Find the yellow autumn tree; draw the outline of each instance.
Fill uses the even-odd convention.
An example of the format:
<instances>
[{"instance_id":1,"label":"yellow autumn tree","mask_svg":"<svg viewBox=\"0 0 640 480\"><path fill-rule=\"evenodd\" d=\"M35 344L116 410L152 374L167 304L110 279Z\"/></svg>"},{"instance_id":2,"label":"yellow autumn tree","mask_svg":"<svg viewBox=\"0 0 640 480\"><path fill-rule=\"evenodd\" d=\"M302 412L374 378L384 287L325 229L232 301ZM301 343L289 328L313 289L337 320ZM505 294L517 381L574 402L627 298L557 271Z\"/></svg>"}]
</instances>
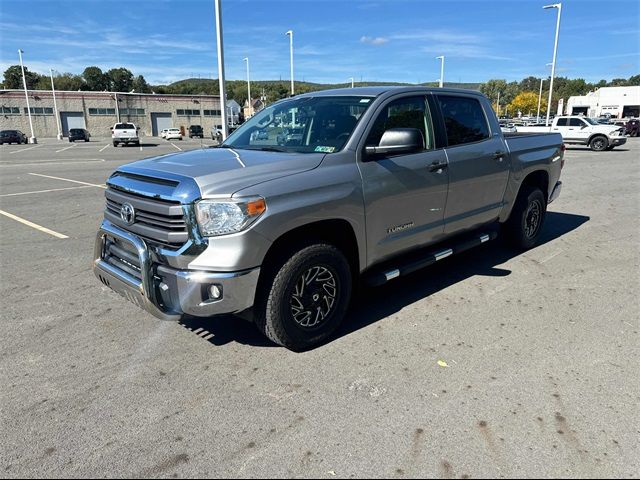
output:
<instances>
[{"instance_id":1,"label":"yellow autumn tree","mask_svg":"<svg viewBox=\"0 0 640 480\"><path fill-rule=\"evenodd\" d=\"M508 110L514 117L519 111L524 115L536 115L537 111L539 98L538 93L530 91L526 91L517 95L509 105ZM543 96L541 103L540 111L546 113L547 107L547 103Z\"/></svg>"}]
</instances>

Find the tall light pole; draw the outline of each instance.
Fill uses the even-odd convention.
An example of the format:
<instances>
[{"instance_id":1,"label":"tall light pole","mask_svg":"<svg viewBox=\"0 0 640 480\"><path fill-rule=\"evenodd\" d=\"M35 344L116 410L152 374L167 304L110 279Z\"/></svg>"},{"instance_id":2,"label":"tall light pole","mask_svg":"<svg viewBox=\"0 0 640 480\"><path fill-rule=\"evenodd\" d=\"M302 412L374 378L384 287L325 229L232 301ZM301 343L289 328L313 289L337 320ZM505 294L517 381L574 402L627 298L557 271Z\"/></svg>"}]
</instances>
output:
<instances>
[{"instance_id":1,"label":"tall light pole","mask_svg":"<svg viewBox=\"0 0 640 480\"><path fill-rule=\"evenodd\" d=\"M251 99L250 80L249 59L250 58L246 57L245 56L244 61L246 61L247 73L247 79L248 99L248 112L251 116L253 114L252 109Z\"/></svg>"},{"instance_id":2,"label":"tall light pole","mask_svg":"<svg viewBox=\"0 0 640 480\"><path fill-rule=\"evenodd\" d=\"M30 125L31 132L31 136L28 142L33 144L37 143L37 139L35 138L32 120L28 94L26 81L25 72L23 64L22 55L23 51L20 49L18 49L23 80L23 83L26 101L29 121Z\"/></svg>"},{"instance_id":3,"label":"tall light pole","mask_svg":"<svg viewBox=\"0 0 640 480\"><path fill-rule=\"evenodd\" d=\"M545 78L541 78L540 86L539 97L538 107L536 121L538 124L539 120L541 105L541 100L542 90L544 79ZM551 63L547 63L546 66L550 66L554 64ZM549 106L546 108L549 109Z\"/></svg>"},{"instance_id":4,"label":"tall light pole","mask_svg":"<svg viewBox=\"0 0 640 480\"><path fill-rule=\"evenodd\" d=\"M354 88L354 78L352 77L350 77L351 84L351 88Z\"/></svg>"},{"instance_id":5,"label":"tall light pole","mask_svg":"<svg viewBox=\"0 0 640 480\"><path fill-rule=\"evenodd\" d=\"M434 58L442 60L441 61L441 73L439 81L439 87L442 88L443 88L444 76L444 66L445 56L439 56Z\"/></svg>"},{"instance_id":6,"label":"tall light pole","mask_svg":"<svg viewBox=\"0 0 640 480\"><path fill-rule=\"evenodd\" d=\"M543 9L555 8L558 10L557 19L554 48L552 67L550 82L549 100L548 101L546 121L545 125L548 126L549 124L550 115L552 99L553 84L554 80L556 64L558 42L560 25L562 4L558 3L559 4L555 4L544 6Z\"/></svg>"},{"instance_id":7,"label":"tall light pole","mask_svg":"<svg viewBox=\"0 0 640 480\"><path fill-rule=\"evenodd\" d=\"M222 139L225 140L228 135L228 127L226 107L226 91L225 84L224 61L223 36L222 33L222 16L220 0L215 0L215 15L216 27L217 49L218 70L219 82L220 104L221 119Z\"/></svg>"},{"instance_id":8,"label":"tall light pole","mask_svg":"<svg viewBox=\"0 0 640 480\"><path fill-rule=\"evenodd\" d=\"M290 66L291 88L291 96L293 96L295 92L294 91L294 71L293 50L293 32L294 31L290 30L285 33L290 37Z\"/></svg>"},{"instance_id":9,"label":"tall light pole","mask_svg":"<svg viewBox=\"0 0 640 480\"><path fill-rule=\"evenodd\" d=\"M497 103L496 108L497 106L497 112L496 112L498 117L499 117L500 107L500 92L498 91L497 99Z\"/></svg>"},{"instance_id":10,"label":"tall light pole","mask_svg":"<svg viewBox=\"0 0 640 480\"><path fill-rule=\"evenodd\" d=\"M60 120L58 112L56 98L55 93L55 89L53 77L53 71L54 70L50 69L50 73L52 90L53 96L54 106L54 110L56 118L56 122L58 130L57 139L59 140L63 139L61 131Z\"/></svg>"}]
</instances>

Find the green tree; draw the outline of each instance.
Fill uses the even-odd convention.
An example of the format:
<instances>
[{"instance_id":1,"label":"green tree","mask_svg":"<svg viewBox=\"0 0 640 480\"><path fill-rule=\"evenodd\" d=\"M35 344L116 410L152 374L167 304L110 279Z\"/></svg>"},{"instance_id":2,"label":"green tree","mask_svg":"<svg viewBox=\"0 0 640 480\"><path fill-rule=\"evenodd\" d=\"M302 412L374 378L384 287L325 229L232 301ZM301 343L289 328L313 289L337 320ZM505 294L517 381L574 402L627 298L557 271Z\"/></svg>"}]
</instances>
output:
<instances>
[{"instance_id":1,"label":"green tree","mask_svg":"<svg viewBox=\"0 0 640 480\"><path fill-rule=\"evenodd\" d=\"M626 79L620 78L616 78L609 82L608 86L626 86L628 85L628 81Z\"/></svg>"},{"instance_id":2,"label":"green tree","mask_svg":"<svg viewBox=\"0 0 640 480\"><path fill-rule=\"evenodd\" d=\"M638 75L631 76L628 80L627 84L630 86L640 86L640 74L636 74Z\"/></svg>"},{"instance_id":3,"label":"green tree","mask_svg":"<svg viewBox=\"0 0 640 480\"><path fill-rule=\"evenodd\" d=\"M136 93L151 93L151 89L150 87L142 75L138 75L133 81L133 88Z\"/></svg>"},{"instance_id":4,"label":"green tree","mask_svg":"<svg viewBox=\"0 0 640 480\"><path fill-rule=\"evenodd\" d=\"M99 67L95 66L91 66L86 68L85 68L82 74L82 77L86 85L87 90L92 91L103 91L109 89L109 80L107 76Z\"/></svg>"},{"instance_id":5,"label":"green tree","mask_svg":"<svg viewBox=\"0 0 640 480\"><path fill-rule=\"evenodd\" d=\"M129 92L133 87L133 76L132 72L125 68L115 68L108 71L107 74L109 80L110 90L116 92Z\"/></svg>"},{"instance_id":6,"label":"green tree","mask_svg":"<svg viewBox=\"0 0 640 480\"><path fill-rule=\"evenodd\" d=\"M85 87L85 83L83 79L78 75L73 74L69 73L63 73L62 75L58 75L54 77L54 82L56 90L73 91L83 90Z\"/></svg>"},{"instance_id":7,"label":"green tree","mask_svg":"<svg viewBox=\"0 0 640 480\"><path fill-rule=\"evenodd\" d=\"M5 89L19 89L23 88L22 73L20 65L13 65L6 69L4 73L4 78L3 85ZM40 76L40 75L34 72L30 72L26 66L24 69L25 73L25 77L28 89L35 89Z\"/></svg>"}]
</instances>

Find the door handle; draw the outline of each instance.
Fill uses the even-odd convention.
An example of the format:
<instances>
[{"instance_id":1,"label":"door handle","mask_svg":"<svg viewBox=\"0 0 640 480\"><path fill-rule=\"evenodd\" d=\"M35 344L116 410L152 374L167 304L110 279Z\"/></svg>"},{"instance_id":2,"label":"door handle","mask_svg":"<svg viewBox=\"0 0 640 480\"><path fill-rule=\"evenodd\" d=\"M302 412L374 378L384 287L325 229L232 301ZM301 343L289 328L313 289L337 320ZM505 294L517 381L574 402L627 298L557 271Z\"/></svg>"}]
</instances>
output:
<instances>
[{"instance_id":1,"label":"door handle","mask_svg":"<svg viewBox=\"0 0 640 480\"><path fill-rule=\"evenodd\" d=\"M448 166L447 162L440 162L434 161L429 167L429 171L432 172L436 172L443 169L447 168Z\"/></svg>"},{"instance_id":2,"label":"door handle","mask_svg":"<svg viewBox=\"0 0 640 480\"><path fill-rule=\"evenodd\" d=\"M497 151L496 151L494 155L494 160L501 162L502 161L505 154L505 152Z\"/></svg>"}]
</instances>

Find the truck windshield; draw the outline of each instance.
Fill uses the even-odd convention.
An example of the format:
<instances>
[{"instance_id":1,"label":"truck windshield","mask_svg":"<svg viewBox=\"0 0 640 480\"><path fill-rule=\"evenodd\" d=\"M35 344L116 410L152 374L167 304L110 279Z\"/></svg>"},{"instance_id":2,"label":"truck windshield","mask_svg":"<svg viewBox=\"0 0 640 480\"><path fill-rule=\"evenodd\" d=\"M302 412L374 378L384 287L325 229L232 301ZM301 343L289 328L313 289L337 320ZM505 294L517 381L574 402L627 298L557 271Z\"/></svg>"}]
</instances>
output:
<instances>
[{"instance_id":1,"label":"truck windshield","mask_svg":"<svg viewBox=\"0 0 640 480\"><path fill-rule=\"evenodd\" d=\"M353 96L321 96L296 98L280 102L268 107L257 113L233 133L222 146L231 148L304 153L320 152L331 153L341 150L351 135L357 123L373 100L373 97Z\"/></svg>"}]
</instances>

